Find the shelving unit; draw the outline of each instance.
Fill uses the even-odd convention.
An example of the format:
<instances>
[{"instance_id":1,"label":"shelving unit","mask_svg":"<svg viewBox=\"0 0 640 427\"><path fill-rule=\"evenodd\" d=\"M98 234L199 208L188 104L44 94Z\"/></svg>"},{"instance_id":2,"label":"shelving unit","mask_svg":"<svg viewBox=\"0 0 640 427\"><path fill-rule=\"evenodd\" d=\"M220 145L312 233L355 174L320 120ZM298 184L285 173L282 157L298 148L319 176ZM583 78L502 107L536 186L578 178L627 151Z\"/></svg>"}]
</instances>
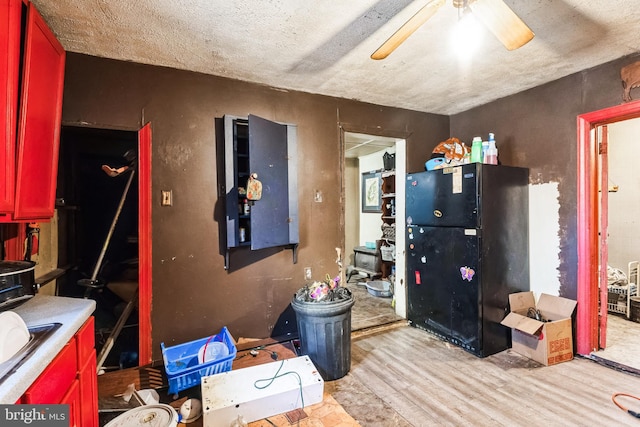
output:
<instances>
[{"instance_id":1,"label":"shelving unit","mask_svg":"<svg viewBox=\"0 0 640 427\"><path fill-rule=\"evenodd\" d=\"M381 259L381 270L383 279L389 276L392 272L392 268L395 264L395 244L396 228L395 224L396 210L395 175L395 170L386 170L381 173L382 182L381 187L382 197L382 243L380 247Z\"/></svg>"},{"instance_id":2,"label":"shelving unit","mask_svg":"<svg viewBox=\"0 0 640 427\"><path fill-rule=\"evenodd\" d=\"M293 263L297 263L298 233L297 165L296 159L297 131L296 125L276 123L250 114L247 118L224 115L224 183L220 188L225 197L226 233L225 270L230 268L230 255L233 249L246 247L255 250L283 246L293 250ZM247 185L250 175L255 174L264 185L261 200L249 201L245 207Z\"/></svg>"},{"instance_id":3,"label":"shelving unit","mask_svg":"<svg viewBox=\"0 0 640 427\"><path fill-rule=\"evenodd\" d=\"M235 133L236 151L235 153L237 188L247 188L247 183L250 175L249 156L249 130L248 121L242 120L236 120L235 127ZM251 223L250 208L245 210L244 203L246 196L246 192L242 195L238 190L238 198L237 202L238 210L238 227L237 231L238 235L238 246L251 246Z\"/></svg>"}]
</instances>

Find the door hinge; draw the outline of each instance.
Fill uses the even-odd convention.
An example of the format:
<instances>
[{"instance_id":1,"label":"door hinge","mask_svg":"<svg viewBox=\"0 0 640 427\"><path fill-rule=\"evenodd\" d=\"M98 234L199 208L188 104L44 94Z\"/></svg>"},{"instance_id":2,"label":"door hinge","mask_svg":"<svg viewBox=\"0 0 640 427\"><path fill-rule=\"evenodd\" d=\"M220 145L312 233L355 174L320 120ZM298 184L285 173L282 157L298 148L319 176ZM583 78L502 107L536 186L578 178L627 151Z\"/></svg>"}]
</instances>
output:
<instances>
[{"instance_id":1,"label":"door hinge","mask_svg":"<svg viewBox=\"0 0 640 427\"><path fill-rule=\"evenodd\" d=\"M599 145L599 155L608 154L608 144L603 142L600 142Z\"/></svg>"}]
</instances>

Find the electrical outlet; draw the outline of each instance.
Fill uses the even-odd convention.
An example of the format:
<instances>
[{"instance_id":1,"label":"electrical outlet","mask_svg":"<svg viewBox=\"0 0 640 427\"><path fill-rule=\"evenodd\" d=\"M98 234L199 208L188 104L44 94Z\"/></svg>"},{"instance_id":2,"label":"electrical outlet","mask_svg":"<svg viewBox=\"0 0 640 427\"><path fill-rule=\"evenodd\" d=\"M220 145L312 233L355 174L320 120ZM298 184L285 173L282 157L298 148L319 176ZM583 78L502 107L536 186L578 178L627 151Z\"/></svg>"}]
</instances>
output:
<instances>
[{"instance_id":1,"label":"electrical outlet","mask_svg":"<svg viewBox=\"0 0 640 427\"><path fill-rule=\"evenodd\" d=\"M311 280L312 278L312 272L311 267L305 267L304 270L305 280Z\"/></svg>"},{"instance_id":2,"label":"electrical outlet","mask_svg":"<svg viewBox=\"0 0 640 427\"><path fill-rule=\"evenodd\" d=\"M162 190L161 193L161 206L172 206L172 190Z\"/></svg>"}]
</instances>

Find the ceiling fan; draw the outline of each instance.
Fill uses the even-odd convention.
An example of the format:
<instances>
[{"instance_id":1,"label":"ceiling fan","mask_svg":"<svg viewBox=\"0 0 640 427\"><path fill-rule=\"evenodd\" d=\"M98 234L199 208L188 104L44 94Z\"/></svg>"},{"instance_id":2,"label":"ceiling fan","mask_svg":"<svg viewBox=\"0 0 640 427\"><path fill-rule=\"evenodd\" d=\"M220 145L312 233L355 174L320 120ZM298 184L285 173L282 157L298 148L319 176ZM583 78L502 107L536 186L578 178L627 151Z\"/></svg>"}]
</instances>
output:
<instances>
[{"instance_id":1,"label":"ceiling fan","mask_svg":"<svg viewBox=\"0 0 640 427\"><path fill-rule=\"evenodd\" d=\"M468 8L500 41L508 50L514 50L524 45L534 37L534 33L530 29L503 0L453 0L453 6L457 8L462 12L466 12ZM372 54L371 58L377 60L384 59L390 54L414 32L437 12L444 4L446 0L431 0L416 13L406 22Z\"/></svg>"}]
</instances>

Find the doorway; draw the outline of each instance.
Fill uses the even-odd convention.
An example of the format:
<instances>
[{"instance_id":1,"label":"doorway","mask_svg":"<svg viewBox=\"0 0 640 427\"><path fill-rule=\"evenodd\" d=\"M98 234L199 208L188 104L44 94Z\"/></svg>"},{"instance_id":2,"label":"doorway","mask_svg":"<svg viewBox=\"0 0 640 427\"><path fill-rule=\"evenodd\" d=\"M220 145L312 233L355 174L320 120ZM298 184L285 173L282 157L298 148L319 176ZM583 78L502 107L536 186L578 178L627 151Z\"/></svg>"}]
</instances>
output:
<instances>
[{"instance_id":1,"label":"doorway","mask_svg":"<svg viewBox=\"0 0 640 427\"><path fill-rule=\"evenodd\" d=\"M406 140L392 137L342 131L343 154L343 191L344 209L343 214L344 234L344 264L346 268L346 284L359 302L352 308L352 330L359 330L382 325L400 320L406 317L406 297L404 285L404 203L395 203L396 200L404 200L404 181L406 158ZM389 181L394 183L393 190L381 189L380 210L363 209L362 203L363 179L378 174L381 178L383 188ZM372 281L381 282L388 282L391 286L392 295L371 289ZM356 256L372 262L365 268L357 269L363 265L356 261ZM382 219L389 215L393 208L393 219ZM390 233L390 223L394 226L395 233ZM393 191L393 197L385 198L392 195L386 191Z\"/></svg>"},{"instance_id":2,"label":"doorway","mask_svg":"<svg viewBox=\"0 0 640 427\"><path fill-rule=\"evenodd\" d=\"M62 126L57 194L58 230L58 264L65 267L67 274L58 280L57 295L90 298L96 300L96 350L98 354L98 364L107 369L119 369L147 363L150 358L150 239L138 239L148 234L150 223L150 125L146 125L139 132L71 126Z\"/></svg>"},{"instance_id":3,"label":"doorway","mask_svg":"<svg viewBox=\"0 0 640 427\"><path fill-rule=\"evenodd\" d=\"M577 350L579 354L587 355L606 346L608 315L606 305L598 303L607 298L606 289L599 287L599 260L601 247L599 241L600 221L602 212L607 210L608 205L601 206L599 194L600 184L599 149L596 139L596 130L599 126L606 125L640 117L640 102L637 101L581 115L577 117L578 133L578 196L577 205L578 219L577 223L578 251L578 307L576 319L577 323Z\"/></svg>"},{"instance_id":4,"label":"doorway","mask_svg":"<svg viewBox=\"0 0 640 427\"><path fill-rule=\"evenodd\" d=\"M638 282L638 273L640 262L640 252L637 248L636 236L640 236L640 224L637 224L634 213L640 208L640 195L637 191L637 184L640 177L635 167L635 157L628 155L637 149L637 136L640 132L640 117L595 127L594 135L599 143L601 188L600 193L600 239L600 281L607 289L607 297L606 311L601 309L601 315L606 315L606 328L600 334L600 349L591 355L606 364L623 367L640 372L640 361L637 357L640 346L640 323L635 322L637 310ZM602 302L605 296L601 291L600 296Z\"/></svg>"}]
</instances>

